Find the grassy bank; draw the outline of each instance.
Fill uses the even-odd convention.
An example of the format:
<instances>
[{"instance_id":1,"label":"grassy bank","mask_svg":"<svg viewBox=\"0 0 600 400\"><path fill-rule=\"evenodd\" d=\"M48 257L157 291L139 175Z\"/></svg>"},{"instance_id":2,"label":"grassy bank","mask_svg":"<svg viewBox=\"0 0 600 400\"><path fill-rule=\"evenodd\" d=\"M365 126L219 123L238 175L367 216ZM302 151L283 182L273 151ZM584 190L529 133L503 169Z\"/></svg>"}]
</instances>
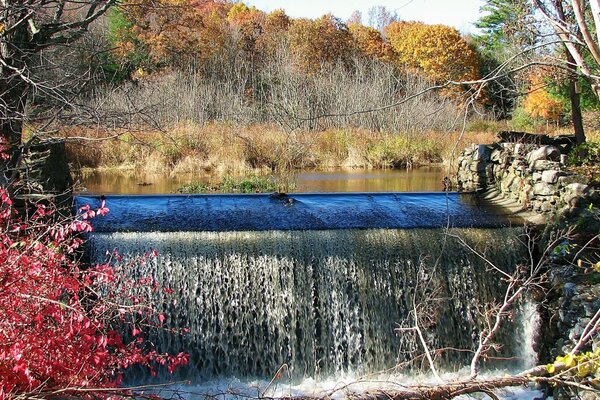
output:
<instances>
[{"instance_id":1,"label":"grassy bank","mask_svg":"<svg viewBox=\"0 0 600 400\"><path fill-rule=\"evenodd\" d=\"M497 131L508 128L497 123L473 124L463 132L431 132L416 134L396 134L358 130L338 130L334 129L318 132L299 132L287 133L270 126L237 126L225 123L214 123L203 126L192 124L178 124L165 132L149 131L106 132L88 131L72 128L63 130L66 136L84 138L70 141L67 146L69 160L76 169L118 169L149 173L169 173L173 175L205 172L222 176L255 174L288 171L296 169L360 168L408 168L435 163L445 163L450 166L463 148L472 143L490 143L494 141ZM600 135L591 133L589 139L598 140Z\"/></svg>"},{"instance_id":2,"label":"grassy bank","mask_svg":"<svg viewBox=\"0 0 600 400\"><path fill-rule=\"evenodd\" d=\"M169 171L173 174L183 173L208 172L224 175L263 171L279 171L308 168L322 169L338 167L357 168L404 168L442 162L449 159L459 137L459 133L393 134L382 132L371 132L359 130L328 130L321 132L301 132L287 133L268 126L239 127L223 123L214 123L202 127L190 124L181 124L165 132L117 132L117 138L113 132L83 131L79 129L64 129L65 136L85 138L72 141L67 144L69 160L76 169L89 168L97 169L108 168L135 170L152 173ZM493 134L484 132L463 137L462 142L493 140Z\"/></svg>"}]
</instances>

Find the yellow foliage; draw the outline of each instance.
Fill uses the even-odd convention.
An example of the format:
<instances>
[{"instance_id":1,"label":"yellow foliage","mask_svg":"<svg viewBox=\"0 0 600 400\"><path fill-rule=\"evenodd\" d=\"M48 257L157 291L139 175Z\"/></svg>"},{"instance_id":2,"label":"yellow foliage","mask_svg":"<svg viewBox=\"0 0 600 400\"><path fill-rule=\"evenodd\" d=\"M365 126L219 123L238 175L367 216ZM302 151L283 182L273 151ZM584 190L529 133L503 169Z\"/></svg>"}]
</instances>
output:
<instances>
[{"instance_id":1,"label":"yellow foliage","mask_svg":"<svg viewBox=\"0 0 600 400\"><path fill-rule=\"evenodd\" d=\"M289 37L290 49L295 58L296 64L302 70L309 73L313 73L318 71L324 63L329 63L341 60L343 61L348 59L352 51L352 38L346 25L332 15L329 14L315 20L301 19L294 20L289 30Z\"/></svg>"},{"instance_id":2,"label":"yellow foliage","mask_svg":"<svg viewBox=\"0 0 600 400\"><path fill-rule=\"evenodd\" d=\"M580 378L584 378L597 375L600 369L600 349L597 349L592 352L588 352L577 355L568 354L563 356L557 356L553 364L548 364L546 368L549 374L553 375L559 373L569 376L574 376Z\"/></svg>"},{"instance_id":3,"label":"yellow foliage","mask_svg":"<svg viewBox=\"0 0 600 400\"><path fill-rule=\"evenodd\" d=\"M455 81L459 82L477 80L479 76L480 62L475 48L464 39L456 29L445 25L429 25L419 22L393 22L386 29L386 34L396 55L396 61L399 66L419 71L428 78L438 83L444 83L448 81Z\"/></svg>"},{"instance_id":4,"label":"yellow foliage","mask_svg":"<svg viewBox=\"0 0 600 400\"><path fill-rule=\"evenodd\" d=\"M358 23L350 23L348 27L353 39L355 45L359 51L361 53L368 57L375 58L384 61L392 61L393 57L393 51L390 44L384 41L379 31L371 27L367 27Z\"/></svg>"},{"instance_id":5,"label":"yellow foliage","mask_svg":"<svg viewBox=\"0 0 600 400\"><path fill-rule=\"evenodd\" d=\"M242 2L238 2L233 5L229 11L227 15L227 20L229 21L233 21L236 17L237 16L241 14L246 13L251 10Z\"/></svg>"},{"instance_id":6,"label":"yellow foliage","mask_svg":"<svg viewBox=\"0 0 600 400\"><path fill-rule=\"evenodd\" d=\"M532 117L537 118L541 118L547 121L557 122L564 111L564 106L562 102L552 96L545 88L545 83L543 78L544 74L544 69L538 69L529 77L530 85L530 90L524 100L523 105L524 111Z\"/></svg>"}]
</instances>

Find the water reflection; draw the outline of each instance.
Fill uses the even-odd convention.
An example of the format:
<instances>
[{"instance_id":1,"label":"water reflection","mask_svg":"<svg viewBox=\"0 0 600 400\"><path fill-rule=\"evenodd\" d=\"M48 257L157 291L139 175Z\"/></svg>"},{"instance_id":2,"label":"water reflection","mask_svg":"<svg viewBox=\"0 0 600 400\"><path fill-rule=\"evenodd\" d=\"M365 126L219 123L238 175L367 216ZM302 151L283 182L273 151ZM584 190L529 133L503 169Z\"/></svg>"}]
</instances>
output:
<instances>
[{"instance_id":1,"label":"water reflection","mask_svg":"<svg viewBox=\"0 0 600 400\"><path fill-rule=\"evenodd\" d=\"M292 192L442 192L444 187L442 181L446 173L442 167L425 167L408 171L404 170L364 170L360 169L323 171L305 171L299 172L292 177L295 187ZM80 179L81 192L85 192L97 194L149 194L176 193L178 188L185 184L218 182L219 178L215 176L206 174L190 174L171 176L167 174L161 175L132 174L110 171L98 171Z\"/></svg>"}]
</instances>

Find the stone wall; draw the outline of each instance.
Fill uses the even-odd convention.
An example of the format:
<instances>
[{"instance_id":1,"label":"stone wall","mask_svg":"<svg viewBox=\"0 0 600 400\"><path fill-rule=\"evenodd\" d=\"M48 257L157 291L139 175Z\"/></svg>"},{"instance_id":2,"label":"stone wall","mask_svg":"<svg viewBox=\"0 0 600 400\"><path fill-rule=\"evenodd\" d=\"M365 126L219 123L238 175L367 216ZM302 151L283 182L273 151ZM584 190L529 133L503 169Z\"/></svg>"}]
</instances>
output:
<instances>
[{"instance_id":1,"label":"stone wall","mask_svg":"<svg viewBox=\"0 0 600 400\"><path fill-rule=\"evenodd\" d=\"M520 143L498 143L490 145L473 145L464 150L459 159L459 167L457 176L459 189L463 191L495 191L505 198L513 200L522 207L545 217L546 222L551 221L554 225L545 231L555 233L557 229L575 225L580 228L571 241L564 241L565 249L549 255L547 264L549 281L543 296L541 336L540 352L541 362L547 362L570 351L582 335L585 327L600 307L600 275L590 267L590 260L597 261L598 254L594 251L579 253L588 240L600 231L600 219L596 211L588 210L587 206L592 203L597 207L600 203L597 192L588 185L585 177L568 172L565 167L566 149L560 146ZM572 399L572 393L568 391L558 391L554 393L556 399ZM591 343L585 350L600 347L600 343ZM587 267L578 265L580 259L585 259ZM551 233L544 235L547 242ZM540 247L546 246L540 242Z\"/></svg>"},{"instance_id":2,"label":"stone wall","mask_svg":"<svg viewBox=\"0 0 600 400\"><path fill-rule=\"evenodd\" d=\"M559 146L513 143L498 143L490 145L473 145L465 149L459 158L458 185L460 191L478 191L496 189L505 197L515 200L522 206L538 213L555 213L563 209L585 207L589 202L593 192L586 183L586 178L566 171L564 165L566 157Z\"/></svg>"}]
</instances>

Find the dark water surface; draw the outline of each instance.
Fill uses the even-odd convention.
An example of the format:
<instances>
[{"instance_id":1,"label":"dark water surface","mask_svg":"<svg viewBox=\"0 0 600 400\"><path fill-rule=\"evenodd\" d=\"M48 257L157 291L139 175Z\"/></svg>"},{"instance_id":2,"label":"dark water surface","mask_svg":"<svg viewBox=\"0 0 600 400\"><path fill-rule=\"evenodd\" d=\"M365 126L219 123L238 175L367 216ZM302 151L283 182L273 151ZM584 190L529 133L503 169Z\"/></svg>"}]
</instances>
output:
<instances>
[{"instance_id":1,"label":"dark water surface","mask_svg":"<svg viewBox=\"0 0 600 400\"><path fill-rule=\"evenodd\" d=\"M461 227L493 227L506 226L508 222L502 210L480 203L475 195L452 193L306 193L283 195L257 194L159 195L110 195L105 198L110 211L107 216L95 218L92 222L96 232L148 232L207 231L219 232L240 231L349 229L399 229ZM100 204L99 196L76 196L77 206L88 204L96 209Z\"/></svg>"},{"instance_id":2,"label":"dark water surface","mask_svg":"<svg viewBox=\"0 0 600 400\"><path fill-rule=\"evenodd\" d=\"M296 173L292 180L295 184L294 189L285 190L291 192L438 192L443 191L443 179L446 174L445 168L439 167L424 167L411 170L372 170L358 169L323 171L303 171ZM161 194L176 193L178 188L185 184L217 182L219 177L206 174L181 174L173 177L167 174L160 175L141 175L129 174L111 171L98 171L80 179L81 193L102 194Z\"/></svg>"}]
</instances>

